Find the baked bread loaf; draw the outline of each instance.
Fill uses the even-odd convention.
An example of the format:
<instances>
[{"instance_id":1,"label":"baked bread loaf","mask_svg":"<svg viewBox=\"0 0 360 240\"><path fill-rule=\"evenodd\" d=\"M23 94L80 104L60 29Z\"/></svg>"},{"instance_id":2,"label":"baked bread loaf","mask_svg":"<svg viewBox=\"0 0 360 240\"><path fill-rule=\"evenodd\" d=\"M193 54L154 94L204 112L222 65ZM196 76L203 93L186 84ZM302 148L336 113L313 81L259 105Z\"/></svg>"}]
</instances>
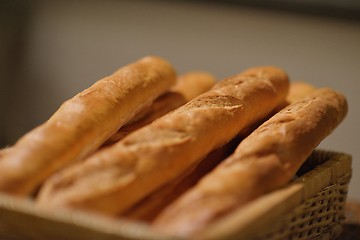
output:
<instances>
[{"instance_id":1,"label":"baked bread loaf","mask_svg":"<svg viewBox=\"0 0 360 240\"><path fill-rule=\"evenodd\" d=\"M231 211L244 205L250 201L262 195L285 185L292 179L299 168L315 148L344 118L347 112L347 101L341 94L326 88L312 92L304 99L289 105L269 119L242 141L231 156L225 160L211 172L201 179L199 183L183 195L161 213L154 221L153 227L161 232L184 237L193 236L207 226Z\"/></svg>"},{"instance_id":2,"label":"baked bread loaf","mask_svg":"<svg viewBox=\"0 0 360 240\"><path fill-rule=\"evenodd\" d=\"M165 207L169 205L186 191L197 183L203 176L209 172L218 164L232 153L235 149L239 142L249 135L253 131L266 120L266 118L250 127L248 131L244 131L238 136L230 142L224 146L211 152L207 157L203 159L186 173L168 183L139 202L123 214L121 216L127 219L149 222L153 221L156 217ZM316 90L314 86L308 83L301 81L291 81L289 88L289 92L286 98L287 100L283 107L293 102L300 100L310 93ZM276 112L269 114L272 115L276 113Z\"/></svg>"},{"instance_id":3,"label":"baked bread loaf","mask_svg":"<svg viewBox=\"0 0 360 240\"><path fill-rule=\"evenodd\" d=\"M306 82L302 81L293 81L290 83L289 92L287 98L286 98L288 103L292 103L300 100L305 97L312 92L316 90L316 87Z\"/></svg>"},{"instance_id":4,"label":"baked bread loaf","mask_svg":"<svg viewBox=\"0 0 360 240\"><path fill-rule=\"evenodd\" d=\"M211 89L214 85L216 81L215 77L212 75L206 72L198 71L192 71L194 72L190 72L180 75L177 82L174 86L171 91L176 92L180 94L185 98L186 102L187 102L201 94Z\"/></svg>"},{"instance_id":5,"label":"baked bread loaf","mask_svg":"<svg viewBox=\"0 0 360 240\"><path fill-rule=\"evenodd\" d=\"M300 100L303 98L307 95L316 90L316 87L306 82L302 81L291 81L289 87L289 91L285 101L276 108L270 116L271 116L279 111L288 105L292 103Z\"/></svg>"},{"instance_id":6,"label":"baked bread loaf","mask_svg":"<svg viewBox=\"0 0 360 240\"><path fill-rule=\"evenodd\" d=\"M195 98L181 107L169 113L146 126L132 133L117 143L97 152L85 161L70 167L56 174L46 181L40 192L37 200L40 205L53 207L60 206L78 208L109 215L116 215L121 213L143 198L169 181L179 176L211 151L223 145L236 136L239 132L265 116L284 100L287 94L289 84L287 75L283 70L273 67L258 67L218 82L211 90Z\"/></svg>"},{"instance_id":7,"label":"baked bread loaf","mask_svg":"<svg viewBox=\"0 0 360 240\"><path fill-rule=\"evenodd\" d=\"M150 56L120 69L113 74L100 80L90 87L64 103L60 107L48 121L28 133L18 140L16 144L4 155L0 162L0 191L16 195L24 195L32 193L44 179L63 167L87 156L100 146L124 124L143 108L148 105L156 98L168 90L176 82L176 73L170 64L161 58Z\"/></svg>"},{"instance_id":8,"label":"baked bread loaf","mask_svg":"<svg viewBox=\"0 0 360 240\"><path fill-rule=\"evenodd\" d=\"M242 136L241 136L235 138L225 145L212 151L211 153L190 168L184 173L178 177L168 182L162 187L140 201L121 215L122 218L139 221L150 223L165 207L169 205L191 187L195 185L201 178L232 153L242 138Z\"/></svg>"},{"instance_id":9,"label":"baked bread loaf","mask_svg":"<svg viewBox=\"0 0 360 240\"><path fill-rule=\"evenodd\" d=\"M108 139L104 145L107 146L112 144L120 140L132 132L150 123L156 119L177 108L183 105L190 100L199 95L211 89L217 80L211 74L204 72L197 71L195 72L189 72L178 77L177 81L174 87L168 92L162 95L153 102L150 106L146 108L142 111L136 116L130 122L124 126L116 133Z\"/></svg>"}]
</instances>

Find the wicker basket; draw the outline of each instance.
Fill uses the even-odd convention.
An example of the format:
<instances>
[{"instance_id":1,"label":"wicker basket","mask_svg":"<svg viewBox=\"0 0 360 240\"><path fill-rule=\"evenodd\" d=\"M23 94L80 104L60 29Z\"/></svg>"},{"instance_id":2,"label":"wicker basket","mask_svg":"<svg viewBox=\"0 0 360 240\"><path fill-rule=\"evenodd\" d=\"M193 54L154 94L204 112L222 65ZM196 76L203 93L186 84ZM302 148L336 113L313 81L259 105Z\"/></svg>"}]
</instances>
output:
<instances>
[{"instance_id":1,"label":"wicker basket","mask_svg":"<svg viewBox=\"0 0 360 240\"><path fill-rule=\"evenodd\" d=\"M258 199L250 204L246 208L241 209L215 224L203 235L207 238L262 239L335 239L340 235L342 222L345 218L345 204L347 193L348 185L351 178L351 156L344 154L317 150L311 156L299 171L296 179L286 187Z\"/></svg>"},{"instance_id":2,"label":"wicker basket","mask_svg":"<svg viewBox=\"0 0 360 240\"><path fill-rule=\"evenodd\" d=\"M351 157L346 154L316 150L300 170L298 176L289 185L282 189L273 192L252 202L245 207L234 212L215 223L199 235L198 238L205 239L222 239L226 238L235 239L335 239L341 232L341 224L345 217L345 204L347 189L351 176ZM105 240L134 239L170 239L153 232L147 225L121 220L114 220L75 211L66 211L48 210L38 207L30 200L19 199L5 195L0 195L0 239L15 240L50 239L77 240L81 239L92 240L98 239Z\"/></svg>"}]
</instances>

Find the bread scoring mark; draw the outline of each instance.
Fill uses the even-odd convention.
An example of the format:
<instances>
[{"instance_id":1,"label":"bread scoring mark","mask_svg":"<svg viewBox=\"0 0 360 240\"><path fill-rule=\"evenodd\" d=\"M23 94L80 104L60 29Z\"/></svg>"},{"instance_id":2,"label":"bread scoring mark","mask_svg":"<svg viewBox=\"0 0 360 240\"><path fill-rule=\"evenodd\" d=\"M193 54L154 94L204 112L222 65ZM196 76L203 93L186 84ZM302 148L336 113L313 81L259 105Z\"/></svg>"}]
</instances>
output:
<instances>
[{"instance_id":1,"label":"bread scoring mark","mask_svg":"<svg viewBox=\"0 0 360 240\"><path fill-rule=\"evenodd\" d=\"M149 130L144 128L145 129L138 131L140 132L136 132L135 131L136 135L132 134L128 137L124 138L122 142L123 146L128 147L133 147L137 149L140 147L153 146L173 145L182 143L190 140L189 134L184 131L177 129L157 128L153 128Z\"/></svg>"},{"instance_id":2,"label":"bread scoring mark","mask_svg":"<svg viewBox=\"0 0 360 240\"><path fill-rule=\"evenodd\" d=\"M273 117L275 118L268 120L270 121L266 122L255 131L257 132L261 132L271 129L272 132L274 127L276 130L276 126L281 125L286 125L286 124L294 121L295 120L296 120L294 116L286 115L280 114L282 115L277 115Z\"/></svg>"},{"instance_id":3,"label":"bread scoring mark","mask_svg":"<svg viewBox=\"0 0 360 240\"><path fill-rule=\"evenodd\" d=\"M240 75L234 75L236 76L229 77L219 82L211 89L216 90L223 88L224 87L228 87L230 84L232 87L236 87L241 85L248 79L247 76L243 76L239 74Z\"/></svg>"},{"instance_id":4,"label":"bread scoring mark","mask_svg":"<svg viewBox=\"0 0 360 240\"><path fill-rule=\"evenodd\" d=\"M187 104L183 106L183 111L188 111L192 109L207 108L205 109L214 108L230 108L242 106L242 101L239 99L231 96L225 95L211 95L204 97L195 99Z\"/></svg>"},{"instance_id":5,"label":"bread scoring mark","mask_svg":"<svg viewBox=\"0 0 360 240\"><path fill-rule=\"evenodd\" d=\"M81 98L94 93L99 91L97 89L93 89L89 88L89 89L83 91L77 94L75 97L80 98Z\"/></svg>"}]
</instances>

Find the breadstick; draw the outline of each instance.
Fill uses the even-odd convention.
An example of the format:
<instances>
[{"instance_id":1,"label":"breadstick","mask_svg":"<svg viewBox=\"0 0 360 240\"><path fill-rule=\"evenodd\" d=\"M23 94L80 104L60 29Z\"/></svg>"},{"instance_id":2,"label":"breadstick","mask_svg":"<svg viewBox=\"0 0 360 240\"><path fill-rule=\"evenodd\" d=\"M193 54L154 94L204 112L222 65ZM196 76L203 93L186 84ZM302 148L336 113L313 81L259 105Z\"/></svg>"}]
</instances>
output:
<instances>
[{"instance_id":1,"label":"breadstick","mask_svg":"<svg viewBox=\"0 0 360 240\"><path fill-rule=\"evenodd\" d=\"M318 144L342 121L347 112L347 102L343 96L329 89L322 89L314 92L304 99L286 107L263 124L240 143L233 154L207 175L195 186L162 212L154 222L154 228L168 234L187 237L197 233L213 222L231 211L244 205L253 199L285 185L292 179L296 172Z\"/></svg>"},{"instance_id":2,"label":"breadstick","mask_svg":"<svg viewBox=\"0 0 360 240\"><path fill-rule=\"evenodd\" d=\"M90 87L64 103L60 107L48 121L31 131L21 138L17 142L0 162L0 190L15 195L24 195L32 193L43 180L56 171L69 164L85 157L95 150L102 144L124 124L145 106L149 105L154 99L165 92L175 83L176 77L175 71L170 64L158 57L146 57L136 62L120 69L113 74L100 80Z\"/></svg>"},{"instance_id":3,"label":"breadstick","mask_svg":"<svg viewBox=\"0 0 360 240\"><path fill-rule=\"evenodd\" d=\"M63 206L83 209L108 215L120 214L147 195L183 173L190 167L214 149L223 145L232 139L243 129L265 116L284 100L288 90L288 78L285 72L275 67L259 67L247 71L219 82L209 91L195 98L186 104L127 136L116 144L99 151L83 162L70 167L50 178L44 185L39 194L38 203L44 206Z\"/></svg>"},{"instance_id":4,"label":"breadstick","mask_svg":"<svg viewBox=\"0 0 360 240\"><path fill-rule=\"evenodd\" d=\"M155 100L150 107L146 108L136 116L133 118L137 119L119 129L120 130L116 133L106 141L105 146L107 146L119 141L130 133L150 123L156 119L177 108L184 104L193 98L211 89L216 81L214 77L209 73L197 71L198 72L191 72L184 74L179 77L175 86L168 92L164 94Z\"/></svg>"}]
</instances>

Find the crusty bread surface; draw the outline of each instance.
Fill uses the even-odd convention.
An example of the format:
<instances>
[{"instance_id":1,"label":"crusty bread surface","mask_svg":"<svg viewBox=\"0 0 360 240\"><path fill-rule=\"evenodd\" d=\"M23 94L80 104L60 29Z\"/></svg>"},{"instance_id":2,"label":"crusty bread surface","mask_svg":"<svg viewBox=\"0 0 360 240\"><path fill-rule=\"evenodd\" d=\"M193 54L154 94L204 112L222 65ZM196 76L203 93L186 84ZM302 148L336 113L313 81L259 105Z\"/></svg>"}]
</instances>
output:
<instances>
[{"instance_id":1,"label":"crusty bread surface","mask_svg":"<svg viewBox=\"0 0 360 240\"><path fill-rule=\"evenodd\" d=\"M243 137L237 137L222 147L216 149L210 153L203 159L190 168L185 173L174 179L168 182L162 187L143 199L125 212L120 217L127 219L149 223L154 220L157 215L167 206L171 204L175 200L191 187L197 183L204 175L210 171L223 160L230 155Z\"/></svg>"},{"instance_id":2,"label":"crusty bread surface","mask_svg":"<svg viewBox=\"0 0 360 240\"><path fill-rule=\"evenodd\" d=\"M52 207L58 206L78 208L109 215L116 215L123 212L147 195L171 180L179 176L200 159L204 157L211 151L225 144L233 138L241 131L268 114L280 103L285 100L289 84L287 74L281 69L274 67L257 67L218 82L211 90L195 98L181 107L169 113L146 126L132 133L117 143L101 150L84 161L68 168L56 174L47 181L40 191L37 201L40 205Z\"/></svg>"},{"instance_id":3,"label":"crusty bread surface","mask_svg":"<svg viewBox=\"0 0 360 240\"><path fill-rule=\"evenodd\" d=\"M241 207L250 201L262 195L285 185L292 179L298 169L320 142L333 131L336 126L343 120L347 112L347 103L345 98L340 94L330 89L325 88L314 91L304 98L287 106L264 123L240 143L233 154L207 175L197 184L164 210L155 220L153 226L159 231L167 234L187 237L195 235L215 221L236 208Z\"/></svg>"},{"instance_id":4,"label":"crusty bread surface","mask_svg":"<svg viewBox=\"0 0 360 240\"><path fill-rule=\"evenodd\" d=\"M299 81L293 81L290 83L289 92L286 99L288 103L292 103L297 101L300 100L305 97L309 94L317 89L315 86L307 82L297 80Z\"/></svg>"},{"instance_id":5,"label":"crusty bread surface","mask_svg":"<svg viewBox=\"0 0 360 240\"><path fill-rule=\"evenodd\" d=\"M100 80L88 88L62 104L60 108L53 114L49 120L34 129L19 139L3 157L0 162L0 191L16 195L22 195L31 194L39 185L45 179L56 171L69 164L86 157L100 146L124 124L143 108L148 105L156 98L168 90L175 83L176 77L175 71L169 63L158 57L150 56L139 60L120 69L111 75Z\"/></svg>"},{"instance_id":6,"label":"crusty bread surface","mask_svg":"<svg viewBox=\"0 0 360 240\"><path fill-rule=\"evenodd\" d=\"M211 74L206 72L200 71L191 71L180 75L176 84L172 89L173 92L176 92L184 96L185 100L188 101L209 90L212 88L216 81L216 78Z\"/></svg>"},{"instance_id":7,"label":"crusty bread surface","mask_svg":"<svg viewBox=\"0 0 360 240\"><path fill-rule=\"evenodd\" d=\"M149 107L145 108L139 113L127 124L119 129L117 133L112 136L105 142L105 146L113 144L117 142L132 132L150 123L156 119L177 108L183 105L190 100L199 95L211 89L216 82L216 80L214 76L206 72L195 71L183 74L179 76L176 83L172 89L159 97L152 103Z\"/></svg>"}]
</instances>

